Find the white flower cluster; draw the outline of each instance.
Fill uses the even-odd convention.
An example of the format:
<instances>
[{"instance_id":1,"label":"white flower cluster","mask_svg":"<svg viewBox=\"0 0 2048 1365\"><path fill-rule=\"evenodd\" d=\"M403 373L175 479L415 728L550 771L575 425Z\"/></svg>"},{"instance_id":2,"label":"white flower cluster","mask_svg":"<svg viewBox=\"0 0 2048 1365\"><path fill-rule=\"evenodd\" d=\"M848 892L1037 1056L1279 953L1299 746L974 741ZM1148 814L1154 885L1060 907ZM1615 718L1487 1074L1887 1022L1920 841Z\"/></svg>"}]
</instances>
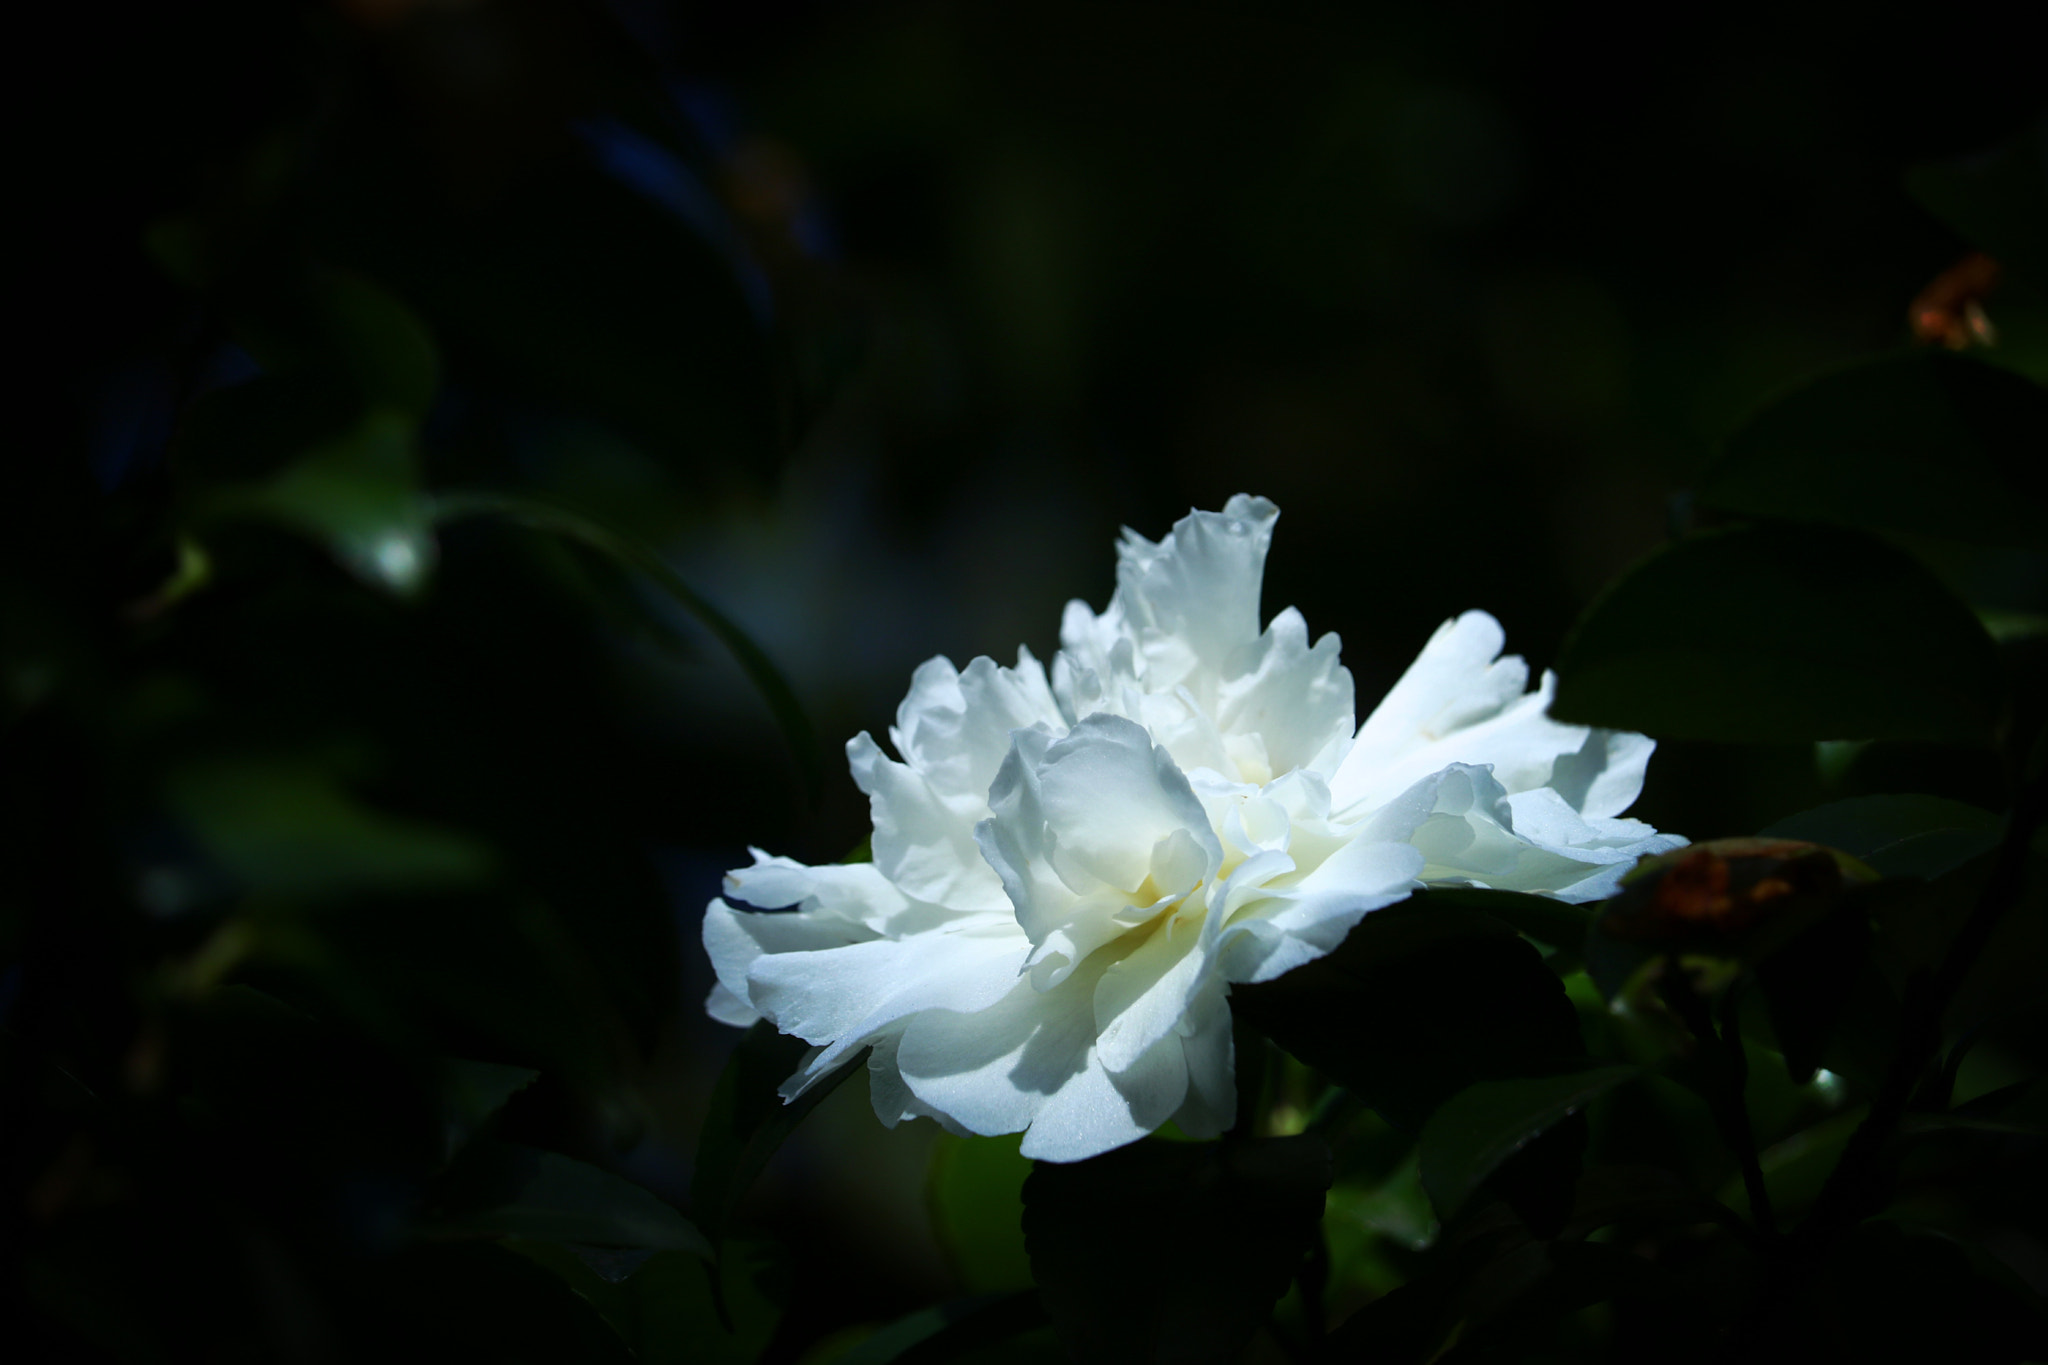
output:
<instances>
[{"instance_id":1,"label":"white flower cluster","mask_svg":"<svg viewBox=\"0 0 2048 1365\"><path fill-rule=\"evenodd\" d=\"M811 867L755 850L755 865L735 872L707 912L703 938L718 975L709 1012L735 1026L762 1018L816 1046L783 1093L791 1098L867 1047L873 1104L885 1125L925 1114L960 1133L1024 1133L1024 1155L1057 1162L1087 1159L1173 1122L1193 1137L1220 1134L1235 1113L1229 986L1268 980L1332 950L1363 915L1433 883L1505 888L1585 901L1605 897L1637 857L1685 842L1619 816L1639 792L1652 741L1549 720L1552 675L1526 694L1527 670L1492 617L1473 611L1441 626L1396 686L1355 730L1353 686L1333 634L1314 642L1292 607L1259 630L1259 588L1277 509L1240 494L1219 513L1192 512L1156 545L1128 531L1118 549L1118 589L1103 614L1070 602L1050 673L1025 650L1011 669L979 657L963 671L939 657L917 669L890 733L895 762L864 732L847 745L853 775L873 807L873 863Z\"/></svg>"}]
</instances>

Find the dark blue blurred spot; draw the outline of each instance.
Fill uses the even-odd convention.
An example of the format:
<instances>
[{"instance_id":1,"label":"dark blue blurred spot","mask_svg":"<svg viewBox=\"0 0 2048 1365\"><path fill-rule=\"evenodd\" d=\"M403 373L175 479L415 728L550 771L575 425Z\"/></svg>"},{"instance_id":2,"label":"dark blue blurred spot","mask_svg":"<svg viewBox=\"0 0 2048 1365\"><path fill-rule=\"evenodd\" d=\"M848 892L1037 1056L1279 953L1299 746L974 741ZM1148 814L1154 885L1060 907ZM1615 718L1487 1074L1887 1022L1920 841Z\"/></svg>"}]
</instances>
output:
<instances>
[{"instance_id":1,"label":"dark blue blurred spot","mask_svg":"<svg viewBox=\"0 0 2048 1365\"><path fill-rule=\"evenodd\" d=\"M113 492L135 475L148 472L162 464L180 404L215 389L241 383L261 372L249 354L230 344L214 348L189 386L181 385L170 363L161 359L138 361L117 369L103 382L95 396L88 438L88 462L91 473L103 492Z\"/></svg>"},{"instance_id":2,"label":"dark blue blurred spot","mask_svg":"<svg viewBox=\"0 0 2048 1365\"><path fill-rule=\"evenodd\" d=\"M600 118L577 121L576 129L602 168L613 177L684 221L728 262L758 321L765 325L773 315L772 295L766 276L748 254L724 205L693 169L659 143L614 120Z\"/></svg>"},{"instance_id":3,"label":"dark blue blurred spot","mask_svg":"<svg viewBox=\"0 0 2048 1365\"><path fill-rule=\"evenodd\" d=\"M91 473L103 492L112 492L134 474L160 465L171 430L178 389L166 363L150 360L122 367L103 383L96 397L87 452Z\"/></svg>"}]
</instances>

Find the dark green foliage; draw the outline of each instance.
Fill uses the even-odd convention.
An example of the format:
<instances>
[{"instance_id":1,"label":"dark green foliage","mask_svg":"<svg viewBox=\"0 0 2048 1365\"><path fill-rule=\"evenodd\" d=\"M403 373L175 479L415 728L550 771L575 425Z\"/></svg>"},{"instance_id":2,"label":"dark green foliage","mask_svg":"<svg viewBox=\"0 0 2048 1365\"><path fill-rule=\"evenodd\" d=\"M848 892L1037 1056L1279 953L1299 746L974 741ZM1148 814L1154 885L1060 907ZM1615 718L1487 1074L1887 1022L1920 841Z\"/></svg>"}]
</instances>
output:
<instances>
[{"instance_id":1,"label":"dark green foliage","mask_svg":"<svg viewBox=\"0 0 2048 1365\"><path fill-rule=\"evenodd\" d=\"M1992 642L1965 606L1919 561L1866 535L1816 526L1751 525L1696 534L1654 555L1609 588L1580 621L1559 660L1558 717L1681 738L1754 742L1894 738L1975 742L1987 739L1998 713L2000 685Z\"/></svg>"},{"instance_id":2,"label":"dark green foliage","mask_svg":"<svg viewBox=\"0 0 2048 1365\"><path fill-rule=\"evenodd\" d=\"M1439 1105L1475 1081L1536 1074L1581 1055L1577 1021L1556 976L1545 967L1538 953L1504 924L1481 913L1425 899L1423 904L1393 907L1366 917L1337 951L1271 982L1234 990L1233 1009L1289 1051L1341 1084L1396 1126L1416 1132Z\"/></svg>"},{"instance_id":3,"label":"dark green foliage","mask_svg":"<svg viewBox=\"0 0 2048 1365\"><path fill-rule=\"evenodd\" d=\"M779 1092L812 1049L800 1039L780 1033L764 1020L750 1028L738 1043L719 1078L698 1144L691 1203L698 1218L714 1240L722 1238L739 1203L772 1155L803 1118L866 1062L864 1050L793 1101L785 1102Z\"/></svg>"},{"instance_id":4,"label":"dark green foliage","mask_svg":"<svg viewBox=\"0 0 2048 1365\"><path fill-rule=\"evenodd\" d=\"M1066 1347L1082 1362L1143 1361L1205 1362L1234 1360L1285 1289L1315 1238L1331 1173L1329 1153L1320 1138L1304 1136L1191 1145L1148 1140L1076 1165L1039 1164L1025 1186L1025 1230L1032 1266L1050 1315Z\"/></svg>"},{"instance_id":5,"label":"dark green foliage","mask_svg":"<svg viewBox=\"0 0 2048 1365\"><path fill-rule=\"evenodd\" d=\"M1442 1218L1448 1222L1482 1183L1535 1140L1615 1085L1631 1079L1638 1073L1629 1067L1607 1067L1520 1080L1481 1082L1465 1089L1436 1110L1420 1135L1422 1180ZM1567 1192L1575 1182L1569 1177L1560 1183Z\"/></svg>"},{"instance_id":6,"label":"dark green foliage","mask_svg":"<svg viewBox=\"0 0 2048 1365\"><path fill-rule=\"evenodd\" d=\"M909 1365L955 1359L989 1343L1002 1342L1038 1327L1046 1321L1046 1312L1036 1292L1028 1290L1002 1294L991 1294L921 1310L882 1329L838 1358L842 1365Z\"/></svg>"},{"instance_id":7,"label":"dark green foliage","mask_svg":"<svg viewBox=\"0 0 2048 1365\"><path fill-rule=\"evenodd\" d=\"M1997 845L2002 821L1992 813L1963 803L1928 796L1878 796L1855 798L1791 816L1761 830L1764 836L1810 841L1849 853L1885 877L1936 877L1990 851Z\"/></svg>"},{"instance_id":8,"label":"dark green foliage","mask_svg":"<svg viewBox=\"0 0 2048 1365\"><path fill-rule=\"evenodd\" d=\"M1940 352L1915 351L1837 372L1772 403L1735 434L1697 489L1703 503L1735 514L1937 536L1962 541L2048 549L2048 472L2039 456L2048 439L2048 391L2002 368Z\"/></svg>"}]
</instances>

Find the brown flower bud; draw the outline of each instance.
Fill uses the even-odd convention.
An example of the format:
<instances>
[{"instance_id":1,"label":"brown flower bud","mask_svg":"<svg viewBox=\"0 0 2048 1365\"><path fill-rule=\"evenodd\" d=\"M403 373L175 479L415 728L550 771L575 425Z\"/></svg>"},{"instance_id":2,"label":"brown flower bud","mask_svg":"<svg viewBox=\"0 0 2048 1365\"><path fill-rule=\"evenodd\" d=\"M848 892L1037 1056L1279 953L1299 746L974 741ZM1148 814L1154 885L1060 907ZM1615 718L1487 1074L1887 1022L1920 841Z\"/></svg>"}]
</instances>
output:
<instances>
[{"instance_id":1,"label":"brown flower bud","mask_svg":"<svg viewBox=\"0 0 2048 1365\"><path fill-rule=\"evenodd\" d=\"M1644 860L1626 879L1600 923L1603 931L1616 939L1666 950L1751 958L1759 958L1829 912L1850 886L1874 880L1876 875L1855 859L1820 845L1783 839L1737 838L1705 842Z\"/></svg>"}]
</instances>

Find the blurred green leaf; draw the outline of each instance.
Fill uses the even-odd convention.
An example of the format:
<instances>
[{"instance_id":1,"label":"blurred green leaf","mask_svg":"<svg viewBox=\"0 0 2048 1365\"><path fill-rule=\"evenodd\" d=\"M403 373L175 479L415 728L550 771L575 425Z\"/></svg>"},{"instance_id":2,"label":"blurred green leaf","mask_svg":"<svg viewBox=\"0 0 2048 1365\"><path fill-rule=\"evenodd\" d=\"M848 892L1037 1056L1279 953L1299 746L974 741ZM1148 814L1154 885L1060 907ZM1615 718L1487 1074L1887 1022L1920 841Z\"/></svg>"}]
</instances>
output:
<instances>
[{"instance_id":1,"label":"blurred green leaf","mask_svg":"<svg viewBox=\"0 0 2048 1365\"><path fill-rule=\"evenodd\" d=\"M470 1147L450 1171L423 1231L433 1237L506 1236L597 1246L677 1250L708 1257L712 1250L701 1232L687 1219L656 1196L628 1180L561 1154L505 1143L487 1143Z\"/></svg>"},{"instance_id":2,"label":"blurred green leaf","mask_svg":"<svg viewBox=\"0 0 2048 1365\"><path fill-rule=\"evenodd\" d=\"M1774 1214L1782 1224L1794 1219L1813 1203L1832 1173L1848 1142L1867 1114L1868 1106L1859 1106L1820 1121L1761 1151L1758 1157ZM1747 1218L1754 1218L1741 1178L1732 1175L1717 1194L1719 1201Z\"/></svg>"},{"instance_id":3,"label":"blurred green leaf","mask_svg":"<svg viewBox=\"0 0 2048 1365\"><path fill-rule=\"evenodd\" d=\"M934 1365L1041 1326L1048 1316L1036 1290L1027 1289L1008 1293L985 1294L920 1310L885 1326L844 1353L832 1358L832 1365Z\"/></svg>"},{"instance_id":4,"label":"blurred green leaf","mask_svg":"<svg viewBox=\"0 0 2048 1365\"><path fill-rule=\"evenodd\" d=\"M434 340L420 316L383 286L359 273L329 269L318 272L312 290L324 340L370 408L393 411L413 420L424 418L440 385L440 363Z\"/></svg>"},{"instance_id":5,"label":"blurred green leaf","mask_svg":"<svg viewBox=\"0 0 2048 1365\"><path fill-rule=\"evenodd\" d=\"M502 1246L551 1271L600 1313L618 1337L640 1361L744 1365L757 1359L773 1334L780 1315L762 1281L773 1262L750 1245L730 1244L716 1263L682 1251L624 1254L521 1238L507 1238Z\"/></svg>"},{"instance_id":6,"label":"blurred green leaf","mask_svg":"<svg viewBox=\"0 0 2048 1365\"><path fill-rule=\"evenodd\" d=\"M452 887L477 883L492 873L493 859L488 849L451 831L389 815L355 799L319 764L278 759L212 759L175 770L166 781L166 804L191 827L206 851L250 889L291 897L332 898L359 891Z\"/></svg>"},{"instance_id":7,"label":"blurred green leaf","mask_svg":"<svg viewBox=\"0 0 2048 1365\"><path fill-rule=\"evenodd\" d=\"M443 1096L447 1117L447 1151L452 1156L516 1094L531 1084L541 1073L530 1068L450 1057L444 1064Z\"/></svg>"},{"instance_id":8,"label":"blurred green leaf","mask_svg":"<svg viewBox=\"0 0 2048 1365\"><path fill-rule=\"evenodd\" d=\"M1332 1360L1370 1360L1376 1365L1427 1365L1439 1359L1453 1330L1458 1326L1461 1280L1453 1274L1438 1273L1413 1280L1378 1296L1344 1321L1325 1341L1325 1358Z\"/></svg>"},{"instance_id":9,"label":"blurred green leaf","mask_svg":"<svg viewBox=\"0 0 2048 1365\"><path fill-rule=\"evenodd\" d=\"M1830 1354L1839 1359L1880 1358L1923 1360L2024 1361L2048 1356L2048 1310L2037 1293L1999 1261L1962 1239L1885 1218L1864 1223L1833 1249L1809 1305L1823 1326Z\"/></svg>"},{"instance_id":10,"label":"blurred green leaf","mask_svg":"<svg viewBox=\"0 0 2048 1365\"><path fill-rule=\"evenodd\" d=\"M1547 1077L1480 1083L1466 1088L1436 1111L1424 1127L1420 1138L1421 1178L1440 1219L1450 1220L1495 1169L1542 1134L1614 1086L1639 1074L1635 1067L1613 1066Z\"/></svg>"},{"instance_id":11,"label":"blurred green leaf","mask_svg":"<svg viewBox=\"0 0 2048 1365\"><path fill-rule=\"evenodd\" d=\"M1981 1094L1946 1112L1908 1113L1900 1122L1900 1134L1907 1137L1961 1133L1976 1133L1999 1139L2014 1137L2048 1138L2048 1079L2036 1077ZM1990 1182L1998 1183L2002 1174L1995 1165L1989 1166Z\"/></svg>"},{"instance_id":12,"label":"blurred green leaf","mask_svg":"<svg viewBox=\"0 0 2048 1365\"><path fill-rule=\"evenodd\" d=\"M1033 1270L1055 1327L1073 1358L1085 1363L1232 1361L1264 1321L1316 1238L1331 1175L1330 1156L1320 1138L1305 1136L1216 1143L1172 1143L1149 1139L1076 1164L1039 1163L1025 1186L1025 1230Z\"/></svg>"},{"instance_id":13,"label":"blurred green leaf","mask_svg":"<svg viewBox=\"0 0 2048 1365\"><path fill-rule=\"evenodd\" d=\"M1790 1081L1797 1086L1809 1082L1829 1054L1831 1041L1869 955L1871 934L1868 912L1861 898L1853 890L1833 913L1795 936L1772 956L1756 964L1755 970Z\"/></svg>"},{"instance_id":14,"label":"blurred green leaf","mask_svg":"<svg viewBox=\"0 0 2048 1365\"><path fill-rule=\"evenodd\" d=\"M738 468L764 472L780 456L781 375L770 337L731 261L689 221L606 173L596 158L566 138L547 155L530 158L484 209L448 206L444 195L406 174L413 163L378 147L351 169L362 177L329 176L318 188L328 197L313 209L320 248L333 258L360 263L429 316L453 367L474 390L557 406L624 432L676 469L703 478ZM410 206L402 218L374 207L391 202Z\"/></svg>"},{"instance_id":15,"label":"blurred green leaf","mask_svg":"<svg viewBox=\"0 0 2048 1365\"><path fill-rule=\"evenodd\" d=\"M2000 683L1993 644L1973 615L1927 569L1899 550L1863 534L1816 526L1749 525L1697 534L1653 554L1608 588L1583 614L1563 649L1554 714L1560 719L1638 730L1664 738L1749 742L1884 738L1985 742L1999 711Z\"/></svg>"},{"instance_id":16,"label":"blurred green leaf","mask_svg":"<svg viewBox=\"0 0 2048 1365\"><path fill-rule=\"evenodd\" d=\"M1908 192L1964 238L2009 267L2026 272L2034 281L2048 281L2048 169L2043 157L2044 125L2038 121L1999 146L1978 156L1916 166L1906 174Z\"/></svg>"},{"instance_id":17,"label":"blurred green leaf","mask_svg":"<svg viewBox=\"0 0 2048 1365\"><path fill-rule=\"evenodd\" d=\"M1424 1250L1436 1237L1440 1224L1420 1177L1420 1150L1411 1148L1408 1155L1398 1166L1375 1184L1365 1185L1341 1177L1328 1194L1329 1218L1358 1224L1395 1241L1410 1250Z\"/></svg>"},{"instance_id":18,"label":"blurred green leaf","mask_svg":"<svg viewBox=\"0 0 2048 1365\"><path fill-rule=\"evenodd\" d=\"M805 787L814 799L822 789L821 757L815 730L796 695L771 659L742 629L695 592L654 549L624 533L577 513L536 499L496 493L472 491L446 494L436 502L438 520L491 515L581 544L650 579L709 630L731 652L767 704L792 751Z\"/></svg>"},{"instance_id":19,"label":"blurred green leaf","mask_svg":"<svg viewBox=\"0 0 2048 1365\"><path fill-rule=\"evenodd\" d=\"M714 1242L722 1239L742 1198L774 1153L799 1123L866 1060L865 1049L788 1104L782 1100L778 1088L797 1070L812 1049L802 1039L779 1033L766 1020L755 1023L741 1038L716 1085L698 1144L691 1196L693 1211Z\"/></svg>"},{"instance_id":20,"label":"blurred green leaf","mask_svg":"<svg viewBox=\"0 0 2048 1365\"><path fill-rule=\"evenodd\" d=\"M1787 817L1760 831L1763 837L1805 840L1848 852L1885 877L1934 878L1992 850L1998 843L2003 826L2002 817L1965 803L1927 795L1889 795L1852 798Z\"/></svg>"},{"instance_id":21,"label":"blurred green leaf","mask_svg":"<svg viewBox=\"0 0 2048 1365\"><path fill-rule=\"evenodd\" d=\"M1561 983L1534 948L1499 919L1460 907L1436 903L1390 907L1365 917L1336 951L1267 983L1233 988L1232 1005L1236 1015L1348 1089L1397 1127L1417 1132L1439 1104L1475 1081L1530 1074L1583 1053L1575 1014Z\"/></svg>"},{"instance_id":22,"label":"blurred green leaf","mask_svg":"<svg viewBox=\"0 0 2048 1365\"><path fill-rule=\"evenodd\" d=\"M493 1244L418 1243L367 1272L376 1278L346 1301L329 1305L356 1349L343 1358L389 1358L411 1354L433 1359L520 1362L588 1362L592 1365L629 1365L635 1358L593 1305L560 1279L513 1250Z\"/></svg>"},{"instance_id":23,"label":"blurred green leaf","mask_svg":"<svg viewBox=\"0 0 2048 1365\"><path fill-rule=\"evenodd\" d=\"M433 532L433 506L418 487L411 420L393 410L379 409L366 414L352 430L317 447L263 483L217 487L200 502L200 515L215 518L256 518L279 524L317 541L363 581L400 595L409 595L424 585L438 555Z\"/></svg>"},{"instance_id":24,"label":"blurred green leaf","mask_svg":"<svg viewBox=\"0 0 2048 1365\"><path fill-rule=\"evenodd\" d=\"M1726 451L1701 479L1696 491L1703 504L1742 515L1932 535L1966 542L2039 548L2048 545L2048 468L2040 454L2048 445L2048 391L2009 371L1945 352L1923 351L1887 357L1823 377L1771 403L1730 439Z\"/></svg>"},{"instance_id":25,"label":"blurred green leaf","mask_svg":"<svg viewBox=\"0 0 2048 1365\"><path fill-rule=\"evenodd\" d=\"M971 1292L982 1293L1023 1288L1031 1284L1030 1267L1022 1230L1022 1188L1033 1164L1020 1153L1022 1134L998 1137L958 1137L943 1133L934 1145L929 1193L937 1233L958 1271L962 1285Z\"/></svg>"},{"instance_id":26,"label":"blurred green leaf","mask_svg":"<svg viewBox=\"0 0 2048 1365\"><path fill-rule=\"evenodd\" d=\"M634 1270L625 1282L636 1319L635 1345L643 1361L654 1362L713 1362L717 1365L741 1365L758 1359L774 1335L782 1313L779 1303L784 1258L779 1249L764 1243L728 1240L720 1245L715 1262L680 1252L658 1252Z\"/></svg>"}]
</instances>

